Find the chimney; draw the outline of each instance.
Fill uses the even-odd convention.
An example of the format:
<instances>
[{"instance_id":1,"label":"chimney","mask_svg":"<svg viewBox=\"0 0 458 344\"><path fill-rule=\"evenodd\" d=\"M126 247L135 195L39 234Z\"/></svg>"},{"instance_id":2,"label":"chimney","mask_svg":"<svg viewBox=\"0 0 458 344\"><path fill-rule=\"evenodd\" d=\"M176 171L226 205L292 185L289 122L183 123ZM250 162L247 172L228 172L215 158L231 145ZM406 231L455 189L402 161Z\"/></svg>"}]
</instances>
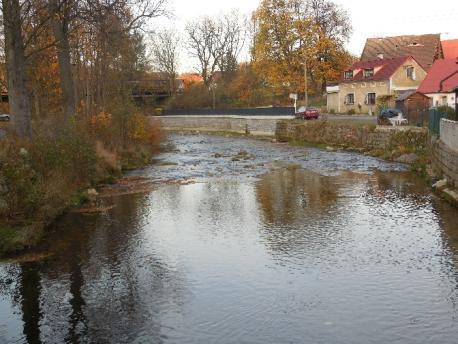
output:
<instances>
[{"instance_id":1,"label":"chimney","mask_svg":"<svg viewBox=\"0 0 458 344\"><path fill-rule=\"evenodd\" d=\"M383 60L384 58L384 57L383 53L380 53L377 55L378 59Z\"/></svg>"}]
</instances>

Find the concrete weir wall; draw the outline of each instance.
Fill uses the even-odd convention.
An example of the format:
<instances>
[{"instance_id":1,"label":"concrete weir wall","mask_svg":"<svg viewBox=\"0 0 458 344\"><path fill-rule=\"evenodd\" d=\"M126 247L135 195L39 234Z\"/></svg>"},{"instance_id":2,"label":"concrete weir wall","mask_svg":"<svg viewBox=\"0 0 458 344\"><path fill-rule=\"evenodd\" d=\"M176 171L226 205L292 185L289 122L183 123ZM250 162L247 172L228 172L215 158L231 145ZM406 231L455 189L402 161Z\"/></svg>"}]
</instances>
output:
<instances>
[{"instance_id":1,"label":"concrete weir wall","mask_svg":"<svg viewBox=\"0 0 458 344\"><path fill-rule=\"evenodd\" d=\"M178 131L192 131L215 132L245 133L247 130L253 135L274 137L278 118L265 116L252 117L232 116L161 116L156 118L160 120L162 125L165 130Z\"/></svg>"},{"instance_id":2,"label":"concrete weir wall","mask_svg":"<svg viewBox=\"0 0 458 344\"><path fill-rule=\"evenodd\" d=\"M442 119L441 123L440 138L432 141L433 162L436 169L441 172L451 186L458 188L458 122Z\"/></svg>"}]
</instances>

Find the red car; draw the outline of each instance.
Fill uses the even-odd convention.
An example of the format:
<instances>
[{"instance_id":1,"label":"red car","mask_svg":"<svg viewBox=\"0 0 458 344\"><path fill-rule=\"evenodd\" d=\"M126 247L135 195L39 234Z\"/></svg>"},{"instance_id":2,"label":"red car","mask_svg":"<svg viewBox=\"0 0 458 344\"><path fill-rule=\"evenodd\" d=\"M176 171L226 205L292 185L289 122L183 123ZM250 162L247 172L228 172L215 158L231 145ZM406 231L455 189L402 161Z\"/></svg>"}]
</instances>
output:
<instances>
[{"instance_id":1,"label":"red car","mask_svg":"<svg viewBox=\"0 0 458 344\"><path fill-rule=\"evenodd\" d=\"M297 119L298 118L307 120L312 119L318 119L320 115L319 109L312 107L304 108L306 107L300 107L296 113L295 115Z\"/></svg>"}]
</instances>

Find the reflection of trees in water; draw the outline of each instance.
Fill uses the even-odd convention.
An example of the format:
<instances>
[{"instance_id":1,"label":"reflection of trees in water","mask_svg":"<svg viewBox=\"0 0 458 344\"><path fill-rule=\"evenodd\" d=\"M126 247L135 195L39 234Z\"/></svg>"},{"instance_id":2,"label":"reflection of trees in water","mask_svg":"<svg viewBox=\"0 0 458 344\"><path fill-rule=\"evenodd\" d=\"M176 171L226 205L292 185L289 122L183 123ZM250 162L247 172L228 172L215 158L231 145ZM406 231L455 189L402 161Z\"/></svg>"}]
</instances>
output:
<instances>
[{"instance_id":1,"label":"reflection of trees in water","mask_svg":"<svg viewBox=\"0 0 458 344\"><path fill-rule=\"evenodd\" d=\"M169 268L152 252L148 252L142 242L138 241L138 233L144 223L145 197L119 198L115 202L117 206L110 214L84 219L80 216L68 216L62 220L55 234L50 239L51 244L47 249L56 254L46 262L21 264L17 269L14 264L1 270L0 285L5 284L10 288L1 288L0 293L12 300L17 300L17 309L22 313L24 338L29 343L40 343L40 336L45 343L131 342L140 334L144 334L149 342L159 343L163 341L161 337L161 316L162 306L167 303L166 309L179 309L183 282L179 271Z\"/></svg>"},{"instance_id":2,"label":"reflection of trees in water","mask_svg":"<svg viewBox=\"0 0 458 344\"><path fill-rule=\"evenodd\" d=\"M330 177L325 177L315 173L297 169L288 169L273 172L263 177L257 186L257 199L262 208L266 223L292 224L325 212L336 203L338 191L338 187Z\"/></svg>"},{"instance_id":3,"label":"reflection of trees in water","mask_svg":"<svg viewBox=\"0 0 458 344\"><path fill-rule=\"evenodd\" d=\"M339 234L344 227L347 219L343 214L344 210L338 206L338 198L340 187L333 178L321 176L315 173L302 170L277 170L263 177L257 184L257 198L263 213L265 225L261 233L264 239L274 254L286 254L290 256L320 250L338 240Z\"/></svg>"}]
</instances>

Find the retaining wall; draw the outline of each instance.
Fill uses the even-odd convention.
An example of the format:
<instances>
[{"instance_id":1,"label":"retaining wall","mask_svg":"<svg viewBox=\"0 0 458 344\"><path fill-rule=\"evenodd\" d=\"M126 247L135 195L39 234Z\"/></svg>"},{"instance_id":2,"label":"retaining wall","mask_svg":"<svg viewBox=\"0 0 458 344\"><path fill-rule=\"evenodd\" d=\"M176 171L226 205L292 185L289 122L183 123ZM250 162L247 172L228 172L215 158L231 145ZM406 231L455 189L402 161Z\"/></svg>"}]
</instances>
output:
<instances>
[{"instance_id":1,"label":"retaining wall","mask_svg":"<svg viewBox=\"0 0 458 344\"><path fill-rule=\"evenodd\" d=\"M267 136L274 136L278 119L270 118L258 118L228 117L191 116L160 116L162 117L157 117L165 130L186 131L220 132L245 133L247 129L252 135Z\"/></svg>"},{"instance_id":2,"label":"retaining wall","mask_svg":"<svg viewBox=\"0 0 458 344\"><path fill-rule=\"evenodd\" d=\"M401 147L400 154L422 151L426 150L427 144L427 133L425 129L413 127L387 127L370 125L346 124L321 121L305 122L299 123L292 121L282 121L277 124L276 136L279 141L288 141L299 140L309 143L334 145L369 150L396 150Z\"/></svg>"},{"instance_id":3,"label":"retaining wall","mask_svg":"<svg viewBox=\"0 0 458 344\"><path fill-rule=\"evenodd\" d=\"M458 122L445 119L442 119L440 125L440 140L448 147L453 150L458 151Z\"/></svg>"},{"instance_id":4,"label":"retaining wall","mask_svg":"<svg viewBox=\"0 0 458 344\"><path fill-rule=\"evenodd\" d=\"M432 158L435 169L447 179L449 185L458 188L458 122L442 119L440 126L440 138L432 137Z\"/></svg>"}]
</instances>

